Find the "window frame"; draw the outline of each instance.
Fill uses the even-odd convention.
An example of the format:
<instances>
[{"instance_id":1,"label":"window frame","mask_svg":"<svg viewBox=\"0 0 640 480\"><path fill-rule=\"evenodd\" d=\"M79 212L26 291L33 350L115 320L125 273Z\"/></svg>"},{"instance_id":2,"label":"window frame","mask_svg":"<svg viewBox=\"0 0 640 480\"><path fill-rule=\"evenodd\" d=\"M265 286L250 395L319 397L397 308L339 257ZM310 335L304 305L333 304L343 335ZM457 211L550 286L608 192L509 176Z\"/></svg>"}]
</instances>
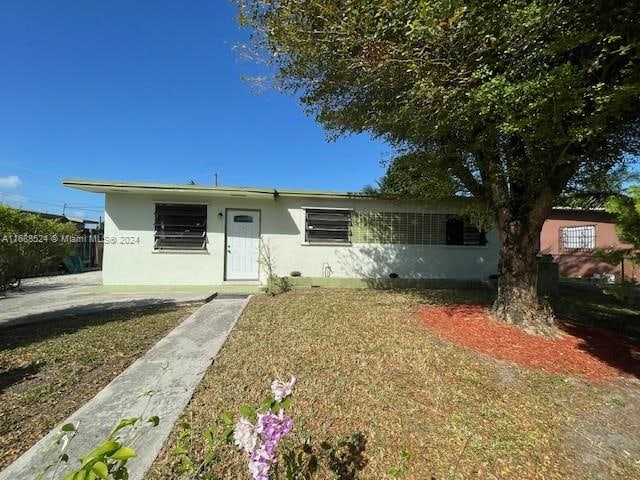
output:
<instances>
[{"instance_id":1,"label":"window frame","mask_svg":"<svg viewBox=\"0 0 640 480\"><path fill-rule=\"evenodd\" d=\"M302 207L304 218L304 228L302 233L303 237L303 245L325 245L348 246L352 245L351 238L352 233L351 229L352 225L352 214L354 210L353 208L338 207L314 207ZM346 228L346 239L316 238L309 238L309 230L315 230L309 226L309 212L313 213L330 212L335 212L346 213L348 216ZM323 230L327 232L332 230ZM314 229L318 231L322 229Z\"/></svg>"},{"instance_id":2,"label":"window frame","mask_svg":"<svg viewBox=\"0 0 640 480\"><path fill-rule=\"evenodd\" d=\"M208 224L208 215L209 211L208 204L204 203L178 202L154 202L154 247L153 251L156 253L186 252L195 253L207 252L208 238L208 234L207 230ZM202 226L198 226L198 221L192 228L184 228L183 232L168 233L164 231L166 226L160 227L161 220L159 216L169 214L159 212L160 207L172 207L179 208L200 207L204 210ZM195 239L202 238L201 244L187 244L162 245L161 242L162 237L175 238L181 235L185 238L190 238ZM184 236L187 231L196 228L203 231L198 235ZM176 227L176 223L168 227ZM184 227L189 227L189 225L180 225Z\"/></svg>"},{"instance_id":3,"label":"window frame","mask_svg":"<svg viewBox=\"0 0 640 480\"><path fill-rule=\"evenodd\" d=\"M488 243L486 231L478 228L476 226L465 220L465 218L458 215L448 215L445 224L445 245L455 247L485 247ZM461 229L459 233L460 239L454 242L450 240L452 234L449 233L449 228L450 222L458 222L461 224L459 228ZM467 235L471 234L476 235L477 233L477 243L472 243L467 241Z\"/></svg>"},{"instance_id":4,"label":"window frame","mask_svg":"<svg viewBox=\"0 0 640 480\"><path fill-rule=\"evenodd\" d=\"M597 233L596 224L588 224L584 225L567 225L559 227L559 241L560 251L563 252L591 251L597 249ZM587 231L588 229L592 231L592 233L589 238L591 246L566 246L565 241L565 232L568 230ZM574 240L580 240L583 238L577 237L571 239Z\"/></svg>"}]
</instances>

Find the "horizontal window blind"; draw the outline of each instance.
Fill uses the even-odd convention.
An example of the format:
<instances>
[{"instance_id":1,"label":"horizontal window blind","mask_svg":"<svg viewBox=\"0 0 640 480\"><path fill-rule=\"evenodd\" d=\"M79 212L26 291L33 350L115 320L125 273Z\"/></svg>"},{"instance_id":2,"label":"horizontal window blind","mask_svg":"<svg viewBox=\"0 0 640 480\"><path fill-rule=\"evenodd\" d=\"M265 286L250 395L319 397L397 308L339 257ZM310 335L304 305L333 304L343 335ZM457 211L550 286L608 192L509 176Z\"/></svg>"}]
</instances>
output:
<instances>
[{"instance_id":1,"label":"horizontal window blind","mask_svg":"<svg viewBox=\"0 0 640 480\"><path fill-rule=\"evenodd\" d=\"M156 204L155 217L155 250L201 250L206 249L206 227L207 205L165 204Z\"/></svg>"}]
</instances>

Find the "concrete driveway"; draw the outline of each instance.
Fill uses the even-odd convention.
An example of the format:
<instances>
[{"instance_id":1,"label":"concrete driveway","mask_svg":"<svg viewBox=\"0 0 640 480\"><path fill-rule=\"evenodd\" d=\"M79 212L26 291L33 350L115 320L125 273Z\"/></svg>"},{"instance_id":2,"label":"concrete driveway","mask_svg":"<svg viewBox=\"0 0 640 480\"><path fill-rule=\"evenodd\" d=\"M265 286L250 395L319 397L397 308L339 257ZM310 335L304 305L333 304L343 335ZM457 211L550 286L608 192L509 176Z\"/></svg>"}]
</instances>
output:
<instances>
[{"instance_id":1,"label":"concrete driveway","mask_svg":"<svg viewBox=\"0 0 640 480\"><path fill-rule=\"evenodd\" d=\"M25 279L20 290L10 292L5 296L0 296L0 329L12 326L78 314L123 309L203 303L211 299L215 294L215 287L186 287L182 288L136 287L102 287L102 279L101 272L85 272L87 273Z\"/></svg>"}]
</instances>

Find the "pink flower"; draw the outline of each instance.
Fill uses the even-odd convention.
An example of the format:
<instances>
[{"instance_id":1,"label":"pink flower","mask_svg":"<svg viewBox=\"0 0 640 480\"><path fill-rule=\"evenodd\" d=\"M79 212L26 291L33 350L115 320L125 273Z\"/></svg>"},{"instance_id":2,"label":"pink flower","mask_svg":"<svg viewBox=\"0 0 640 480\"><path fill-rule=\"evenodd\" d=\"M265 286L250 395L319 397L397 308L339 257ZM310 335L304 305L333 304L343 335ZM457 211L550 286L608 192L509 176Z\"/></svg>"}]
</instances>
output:
<instances>
[{"instance_id":1,"label":"pink flower","mask_svg":"<svg viewBox=\"0 0 640 480\"><path fill-rule=\"evenodd\" d=\"M234 427L234 438L235 444L249 454L248 467L253 480L268 480L271 467L278 463L278 447L280 440L291 432L293 425L291 417L285 415L284 409L280 408L277 414L269 410L258 414L256 424L252 424L246 417L241 417ZM274 380L271 387L273 395L276 401L280 401L292 395L294 386L296 382L296 378L292 376L288 382L284 382L278 379Z\"/></svg>"},{"instance_id":2,"label":"pink flower","mask_svg":"<svg viewBox=\"0 0 640 480\"><path fill-rule=\"evenodd\" d=\"M278 379L273 381L271 387L272 392L276 401L279 401L291 395L293 391L293 388L297 380L293 375L288 382L284 382Z\"/></svg>"},{"instance_id":3,"label":"pink flower","mask_svg":"<svg viewBox=\"0 0 640 480\"><path fill-rule=\"evenodd\" d=\"M249 453L253 452L255 450L258 438L256 427L245 417L240 417L240 419L235 425L233 434L235 445Z\"/></svg>"}]
</instances>

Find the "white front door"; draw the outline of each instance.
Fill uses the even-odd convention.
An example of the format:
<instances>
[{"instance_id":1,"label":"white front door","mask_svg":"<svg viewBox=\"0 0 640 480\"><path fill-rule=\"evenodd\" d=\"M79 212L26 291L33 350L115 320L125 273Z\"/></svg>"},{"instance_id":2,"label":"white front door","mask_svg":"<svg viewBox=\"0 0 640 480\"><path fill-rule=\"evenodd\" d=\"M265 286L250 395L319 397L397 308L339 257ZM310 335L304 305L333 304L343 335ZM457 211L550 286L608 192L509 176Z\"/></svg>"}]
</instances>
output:
<instances>
[{"instance_id":1,"label":"white front door","mask_svg":"<svg viewBox=\"0 0 640 480\"><path fill-rule=\"evenodd\" d=\"M226 218L226 246L227 250L226 257L226 280L259 280L259 245L260 223L260 212L249 210L228 210Z\"/></svg>"}]
</instances>

